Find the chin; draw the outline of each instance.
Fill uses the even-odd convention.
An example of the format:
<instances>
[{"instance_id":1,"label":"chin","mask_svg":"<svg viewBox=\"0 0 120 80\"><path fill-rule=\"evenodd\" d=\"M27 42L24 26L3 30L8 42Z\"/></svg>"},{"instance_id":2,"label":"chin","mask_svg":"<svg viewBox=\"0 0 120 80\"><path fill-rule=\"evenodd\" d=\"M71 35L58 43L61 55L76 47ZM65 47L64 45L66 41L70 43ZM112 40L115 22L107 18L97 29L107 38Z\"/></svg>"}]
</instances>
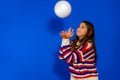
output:
<instances>
[{"instance_id":1,"label":"chin","mask_svg":"<svg viewBox=\"0 0 120 80\"><path fill-rule=\"evenodd\" d=\"M78 36L81 36L80 33L75 34Z\"/></svg>"}]
</instances>

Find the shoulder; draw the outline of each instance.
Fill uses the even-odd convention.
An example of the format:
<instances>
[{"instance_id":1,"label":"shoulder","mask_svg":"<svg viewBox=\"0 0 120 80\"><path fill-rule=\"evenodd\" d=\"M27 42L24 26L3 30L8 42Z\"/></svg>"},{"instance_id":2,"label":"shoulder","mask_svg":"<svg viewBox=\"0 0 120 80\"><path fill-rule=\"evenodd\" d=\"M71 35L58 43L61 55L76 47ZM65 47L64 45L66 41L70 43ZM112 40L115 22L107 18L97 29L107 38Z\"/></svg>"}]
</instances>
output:
<instances>
[{"instance_id":1,"label":"shoulder","mask_svg":"<svg viewBox=\"0 0 120 80\"><path fill-rule=\"evenodd\" d=\"M91 41L87 41L84 45L84 46L86 49L93 48L94 47L94 43Z\"/></svg>"}]
</instances>

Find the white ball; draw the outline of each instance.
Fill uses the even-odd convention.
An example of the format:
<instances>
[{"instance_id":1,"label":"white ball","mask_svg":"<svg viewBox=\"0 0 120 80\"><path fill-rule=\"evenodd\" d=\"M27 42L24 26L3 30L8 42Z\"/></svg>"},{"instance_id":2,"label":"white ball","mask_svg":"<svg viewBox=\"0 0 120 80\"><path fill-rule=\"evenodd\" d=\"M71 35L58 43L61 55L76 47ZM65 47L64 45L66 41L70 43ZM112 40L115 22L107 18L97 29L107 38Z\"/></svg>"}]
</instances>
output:
<instances>
[{"instance_id":1,"label":"white ball","mask_svg":"<svg viewBox=\"0 0 120 80\"><path fill-rule=\"evenodd\" d=\"M55 4L54 11L57 16L61 18L64 18L70 15L71 11L71 7L70 3L64 0L60 0L62 1L59 1Z\"/></svg>"}]
</instances>

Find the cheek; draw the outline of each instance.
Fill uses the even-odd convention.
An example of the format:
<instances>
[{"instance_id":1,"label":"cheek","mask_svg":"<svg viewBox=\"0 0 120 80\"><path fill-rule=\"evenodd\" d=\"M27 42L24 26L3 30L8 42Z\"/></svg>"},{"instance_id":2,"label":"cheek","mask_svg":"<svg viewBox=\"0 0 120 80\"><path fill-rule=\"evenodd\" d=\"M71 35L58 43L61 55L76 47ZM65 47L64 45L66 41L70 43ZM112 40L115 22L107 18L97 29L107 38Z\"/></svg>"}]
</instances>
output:
<instances>
[{"instance_id":1,"label":"cheek","mask_svg":"<svg viewBox=\"0 0 120 80\"><path fill-rule=\"evenodd\" d=\"M87 33L87 29L82 29L78 28L76 31L77 36L85 36Z\"/></svg>"},{"instance_id":2,"label":"cheek","mask_svg":"<svg viewBox=\"0 0 120 80\"><path fill-rule=\"evenodd\" d=\"M87 34L87 30L85 29L84 29L80 31L80 33L83 37L84 36Z\"/></svg>"},{"instance_id":3,"label":"cheek","mask_svg":"<svg viewBox=\"0 0 120 80\"><path fill-rule=\"evenodd\" d=\"M87 33L87 29L86 29L82 31L85 33Z\"/></svg>"},{"instance_id":4,"label":"cheek","mask_svg":"<svg viewBox=\"0 0 120 80\"><path fill-rule=\"evenodd\" d=\"M85 30L83 32L85 36L87 34L87 30Z\"/></svg>"}]
</instances>

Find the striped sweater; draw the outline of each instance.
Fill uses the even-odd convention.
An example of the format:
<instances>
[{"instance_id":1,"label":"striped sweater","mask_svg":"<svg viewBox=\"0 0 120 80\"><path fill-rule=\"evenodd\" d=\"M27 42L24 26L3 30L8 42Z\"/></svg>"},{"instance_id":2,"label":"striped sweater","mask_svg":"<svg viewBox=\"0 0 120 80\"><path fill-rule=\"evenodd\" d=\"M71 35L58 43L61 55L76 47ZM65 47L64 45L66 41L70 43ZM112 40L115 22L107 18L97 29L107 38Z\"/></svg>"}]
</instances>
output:
<instances>
[{"instance_id":1,"label":"striped sweater","mask_svg":"<svg viewBox=\"0 0 120 80\"><path fill-rule=\"evenodd\" d=\"M62 43L61 47L59 51L59 56L58 54L59 59L64 60L68 63L70 72L73 77L78 78L85 78L94 77L98 76L97 69L96 70L95 55L95 51L94 44L87 42L79 48L71 52L71 48L70 45L69 40L63 40Z\"/></svg>"}]
</instances>

